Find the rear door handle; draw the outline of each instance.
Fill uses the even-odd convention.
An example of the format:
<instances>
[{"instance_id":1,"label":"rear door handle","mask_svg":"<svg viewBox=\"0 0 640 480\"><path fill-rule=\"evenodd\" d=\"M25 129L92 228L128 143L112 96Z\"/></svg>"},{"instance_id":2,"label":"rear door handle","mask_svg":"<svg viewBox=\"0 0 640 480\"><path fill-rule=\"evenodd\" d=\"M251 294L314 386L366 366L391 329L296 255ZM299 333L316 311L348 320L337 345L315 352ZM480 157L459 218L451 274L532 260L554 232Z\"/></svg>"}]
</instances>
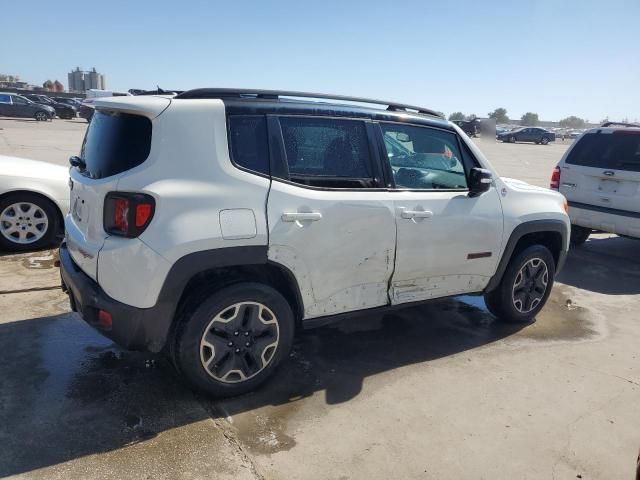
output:
<instances>
[{"instance_id":1,"label":"rear door handle","mask_svg":"<svg viewBox=\"0 0 640 480\"><path fill-rule=\"evenodd\" d=\"M401 217L404 219L426 218L430 218L434 215L432 211L408 210L403 210L401 213Z\"/></svg>"},{"instance_id":2,"label":"rear door handle","mask_svg":"<svg viewBox=\"0 0 640 480\"><path fill-rule=\"evenodd\" d=\"M286 222L307 221L317 221L322 219L322 214L319 212L284 212L281 217L282 221Z\"/></svg>"}]
</instances>

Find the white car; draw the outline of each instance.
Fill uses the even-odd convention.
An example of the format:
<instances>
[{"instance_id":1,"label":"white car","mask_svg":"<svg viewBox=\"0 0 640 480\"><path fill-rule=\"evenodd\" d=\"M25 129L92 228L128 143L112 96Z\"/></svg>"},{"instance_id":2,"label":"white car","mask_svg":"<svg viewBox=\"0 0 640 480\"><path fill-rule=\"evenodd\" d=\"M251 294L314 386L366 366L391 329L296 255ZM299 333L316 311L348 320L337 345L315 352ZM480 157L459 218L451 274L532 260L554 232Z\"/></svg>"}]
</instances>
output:
<instances>
[{"instance_id":1,"label":"white car","mask_svg":"<svg viewBox=\"0 0 640 480\"><path fill-rule=\"evenodd\" d=\"M585 242L593 230L601 231L640 239L640 125L607 123L601 127L590 129L585 133L566 151L552 175L551 188L558 190L567 198L569 206L569 215L572 223L571 242L577 245Z\"/></svg>"},{"instance_id":2,"label":"white car","mask_svg":"<svg viewBox=\"0 0 640 480\"><path fill-rule=\"evenodd\" d=\"M69 202L69 174L67 168L49 163L21 158L5 156L0 156L0 250L22 251L40 248L54 243L63 233L63 217L68 212Z\"/></svg>"},{"instance_id":3,"label":"white car","mask_svg":"<svg viewBox=\"0 0 640 480\"><path fill-rule=\"evenodd\" d=\"M71 160L71 212L66 217L66 242L60 249L63 289L69 293L71 304L89 324L125 347L168 352L181 373L196 387L217 396L240 394L261 384L288 355L295 331L355 312L389 309L459 294L484 294L489 309L502 321L529 321L543 308L568 249L570 228L565 199L558 192L496 177L489 162L460 129L431 110L382 101L292 92L203 89L167 96L124 97L95 100L96 111L85 138L81 155ZM330 103L308 101L307 97L334 101Z\"/></svg>"}]
</instances>

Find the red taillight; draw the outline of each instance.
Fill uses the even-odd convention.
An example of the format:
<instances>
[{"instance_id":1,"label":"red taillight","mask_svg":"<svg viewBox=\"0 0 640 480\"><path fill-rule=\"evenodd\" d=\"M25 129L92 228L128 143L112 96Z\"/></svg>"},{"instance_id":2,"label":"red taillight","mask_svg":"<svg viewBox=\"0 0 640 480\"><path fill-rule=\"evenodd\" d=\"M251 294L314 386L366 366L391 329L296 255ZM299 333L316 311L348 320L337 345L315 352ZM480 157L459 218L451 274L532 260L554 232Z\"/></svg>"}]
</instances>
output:
<instances>
[{"instance_id":1,"label":"red taillight","mask_svg":"<svg viewBox=\"0 0 640 480\"><path fill-rule=\"evenodd\" d=\"M150 218L152 214L152 205L148 203L144 203L136 205L135 216L135 226L140 227L144 226Z\"/></svg>"},{"instance_id":2,"label":"red taillight","mask_svg":"<svg viewBox=\"0 0 640 480\"><path fill-rule=\"evenodd\" d=\"M113 226L118 230L124 233L128 232L128 222L129 200L121 198L116 198L118 199L114 199L114 205Z\"/></svg>"},{"instance_id":3,"label":"red taillight","mask_svg":"<svg viewBox=\"0 0 640 480\"><path fill-rule=\"evenodd\" d=\"M104 310L99 310L98 315L98 325L101 329L106 330L111 330L112 328L112 317L110 313Z\"/></svg>"},{"instance_id":4,"label":"red taillight","mask_svg":"<svg viewBox=\"0 0 640 480\"><path fill-rule=\"evenodd\" d=\"M105 197L103 222L105 231L108 233L131 238L139 236L147 227L151 221L154 213L155 203L154 198L146 194L115 192L111 192Z\"/></svg>"},{"instance_id":5,"label":"red taillight","mask_svg":"<svg viewBox=\"0 0 640 480\"><path fill-rule=\"evenodd\" d=\"M559 167L555 167L554 171L553 171L550 184L550 188L553 189L559 190L560 182L561 170Z\"/></svg>"}]
</instances>

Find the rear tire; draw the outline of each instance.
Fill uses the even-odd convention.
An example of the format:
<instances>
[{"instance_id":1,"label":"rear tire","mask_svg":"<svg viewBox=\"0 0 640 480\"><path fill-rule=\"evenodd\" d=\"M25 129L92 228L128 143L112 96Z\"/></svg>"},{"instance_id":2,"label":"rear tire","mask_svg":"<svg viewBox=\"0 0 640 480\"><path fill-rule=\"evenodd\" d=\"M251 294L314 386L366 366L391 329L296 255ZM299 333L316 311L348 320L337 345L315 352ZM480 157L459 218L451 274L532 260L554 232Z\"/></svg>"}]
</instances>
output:
<instances>
[{"instance_id":1,"label":"rear tire","mask_svg":"<svg viewBox=\"0 0 640 480\"><path fill-rule=\"evenodd\" d=\"M23 251L36 250L44 247L53 244L61 229L59 210L51 201L39 195L28 192L15 192L0 199L0 249L14 251Z\"/></svg>"},{"instance_id":2,"label":"rear tire","mask_svg":"<svg viewBox=\"0 0 640 480\"><path fill-rule=\"evenodd\" d=\"M278 291L264 284L246 282L225 287L198 302L193 309L184 312L178 320L179 324L173 356L173 360L178 370L195 388L215 397L226 397L238 395L255 389L270 377L279 365L289 354L294 338L294 315L288 302Z\"/></svg>"},{"instance_id":3,"label":"rear tire","mask_svg":"<svg viewBox=\"0 0 640 480\"><path fill-rule=\"evenodd\" d=\"M588 228L575 225L571 224L571 228L570 243L575 246L583 245L587 240L592 232L592 230Z\"/></svg>"},{"instance_id":4,"label":"rear tire","mask_svg":"<svg viewBox=\"0 0 640 480\"><path fill-rule=\"evenodd\" d=\"M515 136L511 136L509 139L509 142L512 143L516 143L516 138Z\"/></svg>"},{"instance_id":5,"label":"rear tire","mask_svg":"<svg viewBox=\"0 0 640 480\"><path fill-rule=\"evenodd\" d=\"M553 256L547 248L541 245L532 245L514 256L510 261L498 287L494 290L485 294L485 303L490 312L500 320L509 323L526 323L531 321L544 306L553 287L555 272L555 262Z\"/></svg>"}]
</instances>

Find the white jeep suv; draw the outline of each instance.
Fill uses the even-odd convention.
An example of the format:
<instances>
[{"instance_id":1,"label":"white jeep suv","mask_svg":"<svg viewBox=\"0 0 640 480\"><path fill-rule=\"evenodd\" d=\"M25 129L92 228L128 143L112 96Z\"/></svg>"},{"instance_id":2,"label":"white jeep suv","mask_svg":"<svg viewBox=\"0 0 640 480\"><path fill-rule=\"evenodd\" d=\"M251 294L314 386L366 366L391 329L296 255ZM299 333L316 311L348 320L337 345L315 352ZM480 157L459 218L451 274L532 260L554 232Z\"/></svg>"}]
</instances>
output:
<instances>
[{"instance_id":1,"label":"white jeep suv","mask_svg":"<svg viewBox=\"0 0 640 480\"><path fill-rule=\"evenodd\" d=\"M388 309L453 295L483 293L490 311L505 321L529 321L543 307L567 252L570 227L564 198L559 193L495 176L489 162L460 129L429 110L390 102L295 92L201 89L171 97L155 96L95 99L96 110L78 157L71 157L71 207L66 219L66 242L60 249L63 289L69 293L71 304L87 322L124 347L167 352L191 385L220 397L249 391L265 380L288 354L296 331L356 312Z\"/></svg>"},{"instance_id":2,"label":"white jeep suv","mask_svg":"<svg viewBox=\"0 0 640 480\"><path fill-rule=\"evenodd\" d=\"M629 237L640 238L640 125L607 122L600 127L589 130L579 137L565 153L552 175L551 188L558 190L567 198L572 226L571 235L571 243L577 245L585 242L593 230L603 231Z\"/></svg>"}]
</instances>

